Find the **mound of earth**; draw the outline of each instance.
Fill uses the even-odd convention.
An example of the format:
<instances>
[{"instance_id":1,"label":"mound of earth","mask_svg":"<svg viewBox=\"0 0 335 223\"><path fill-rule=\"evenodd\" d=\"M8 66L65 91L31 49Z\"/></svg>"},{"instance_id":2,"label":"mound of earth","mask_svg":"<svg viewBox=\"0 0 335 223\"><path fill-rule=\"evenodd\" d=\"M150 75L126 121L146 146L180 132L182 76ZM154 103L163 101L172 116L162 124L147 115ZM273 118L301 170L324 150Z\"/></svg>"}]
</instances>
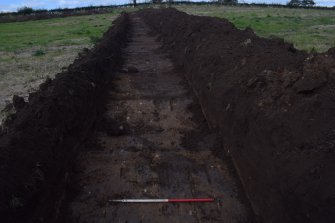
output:
<instances>
[{"instance_id":1,"label":"mound of earth","mask_svg":"<svg viewBox=\"0 0 335 223\"><path fill-rule=\"evenodd\" d=\"M69 68L65 72L58 74L54 80L48 80L40 86L40 90L29 95L29 102L25 103L22 98L14 97L14 106L17 113L7 120L1 132L0 143L0 214L2 222L51 222L52 217L57 215L57 208L64 197L64 190L68 175L69 165L77 153L79 147L86 137L92 134L92 128L96 123L98 115L103 109L106 90L112 71L117 69L121 63L121 49L126 44L129 27L128 15L124 14L115 21L111 29L106 32L100 42L91 50L84 50Z\"/></svg>"},{"instance_id":2,"label":"mound of earth","mask_svg":"<svg viewBox=\"0 0 335 223\"><path fill-rule=\"evenodd\" d=\"M251 29L239 30L226 20L208 17L191 16L173 9L148 9L138 13L151 28L154 34L158 34L175 63L185 72L189 83L198 97L204 113L210 125L222 133L225 146L217 154L231 154L254 210L262 222L335 222L335 118L334 114L335 104L335 48L321 54L310 54L295 49L292 44L286 43L280 39L267 39L256 36Z\"/></svg>"}]
</instances>

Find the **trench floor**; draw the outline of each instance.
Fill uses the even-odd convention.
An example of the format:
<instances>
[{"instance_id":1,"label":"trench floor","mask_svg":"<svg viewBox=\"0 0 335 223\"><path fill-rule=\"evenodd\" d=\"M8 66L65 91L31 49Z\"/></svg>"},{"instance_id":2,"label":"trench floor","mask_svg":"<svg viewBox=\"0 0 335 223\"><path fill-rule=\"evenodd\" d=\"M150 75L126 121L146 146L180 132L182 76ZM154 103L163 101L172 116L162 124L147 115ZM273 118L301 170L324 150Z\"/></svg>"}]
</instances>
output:
<instances>
[{"instance_id":1,"label":"trench floor","mask_svg":"<svg viewBox=\"0 0 335 223\"><path fill-rule=\"evenodd\" d=\"M167 222L171 223L184 222L250 222L250 215L246 204L241 200L242 195L235 177L231 174L228 164L223 160L216 157L211 151L221 147L219 137L208 129L200 112L194 112L197 103L183 78L183 74L177 72L169 58L160 49L161 45L154 36L149 35L149 29L139 18L133 17L133 36L124 52L125 62L123 71L130 67L135 67L139 72L120 72L115 75L114 84L109 93L108 109L105 115L108 119L113 120L118 129L118 134L110 134L106 131L100 131L98 138L102 149L91 150L81 153L78 164L75 179L80 191L73 199L69 205L69 211L73 222L120 222L124 223L141 222L147 223L154 222ZM115 204L108 201L114 198L192 198L209 197L220 198L220 200L212 203L160 203L138 204L131 203Z\"/></svg>"}]
</instances>

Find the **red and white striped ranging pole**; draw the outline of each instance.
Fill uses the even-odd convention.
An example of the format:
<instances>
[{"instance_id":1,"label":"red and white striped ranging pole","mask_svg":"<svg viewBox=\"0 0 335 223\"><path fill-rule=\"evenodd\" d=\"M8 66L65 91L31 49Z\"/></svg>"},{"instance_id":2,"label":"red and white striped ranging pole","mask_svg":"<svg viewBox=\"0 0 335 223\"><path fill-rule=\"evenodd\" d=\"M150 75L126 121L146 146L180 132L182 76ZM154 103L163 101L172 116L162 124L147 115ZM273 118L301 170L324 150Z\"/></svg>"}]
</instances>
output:
<instances>
[{"instance_id":1,"label":"red and white striped ranging pole","mask_svg":"<svg viewBox=\"0 0 335 223\"><path fill-rule=\"evenodd\" d=\"M216 200L213 198L188 198L184 199L117 199L109 200L110 202L125 203L179 203L198 202L213 202Z\"/></svg>"}]
</instances>

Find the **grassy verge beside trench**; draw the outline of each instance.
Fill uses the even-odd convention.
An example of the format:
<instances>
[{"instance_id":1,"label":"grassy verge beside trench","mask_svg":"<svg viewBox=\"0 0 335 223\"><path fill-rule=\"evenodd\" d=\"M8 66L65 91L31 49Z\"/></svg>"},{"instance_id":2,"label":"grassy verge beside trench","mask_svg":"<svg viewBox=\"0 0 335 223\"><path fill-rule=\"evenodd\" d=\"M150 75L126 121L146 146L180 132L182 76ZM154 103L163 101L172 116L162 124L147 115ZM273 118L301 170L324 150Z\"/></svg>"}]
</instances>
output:
<instances>
[{"instance_id":1,"label":"grassy verge beside trench","mask_svg":"<svg viewBox=\"0 0 335 223\"><path fill-rule=\"evenodd\" d=\"M27 97L29 93L36 90L40 83L44 81L46 77L52 78L63 69L73 62L80 51L84 48L91 48L102 36L105 31L112 25L112 21L118 17L123 9L119 9L107 14L103 14L71 17L59 18L21 22L4 23L0 23L0 110L2 110L11 100L14 94ZM5 116L7 112L0 111L0 121ZM133 8L127 8L129 12Z\"/></svg>"}]
</instances>

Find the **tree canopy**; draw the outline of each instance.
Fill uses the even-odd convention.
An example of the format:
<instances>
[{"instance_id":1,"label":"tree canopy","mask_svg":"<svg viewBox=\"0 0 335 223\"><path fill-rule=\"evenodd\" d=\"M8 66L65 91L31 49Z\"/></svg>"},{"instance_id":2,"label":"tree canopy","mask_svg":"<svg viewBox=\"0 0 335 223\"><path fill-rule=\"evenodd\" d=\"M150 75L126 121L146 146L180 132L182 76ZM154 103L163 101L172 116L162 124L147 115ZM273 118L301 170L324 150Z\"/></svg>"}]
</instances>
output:
<instances>
[{"instance_id":1,"label":"tree canopy","mask_svg":"<svg viewBox=\"0 0 335 223\"><path fill-rule=\"evenodd\" d=\"M23 14L30 14L34 12L34 9L33 8L24 6L25 7L18 8L17 11L18 13Z\"/></svg>"},{"instance_id":2,"label":"tree canopy","mask_svg":"<svg viewBox=\"0 0 335 223\"><path fill-rule=\"evenodd\" d=\"M301 6L305 7L310 6L314 6L315 4L316 3L312 0L292 0L286 5L291 6Z\"/></svg>"}]
</instances>

